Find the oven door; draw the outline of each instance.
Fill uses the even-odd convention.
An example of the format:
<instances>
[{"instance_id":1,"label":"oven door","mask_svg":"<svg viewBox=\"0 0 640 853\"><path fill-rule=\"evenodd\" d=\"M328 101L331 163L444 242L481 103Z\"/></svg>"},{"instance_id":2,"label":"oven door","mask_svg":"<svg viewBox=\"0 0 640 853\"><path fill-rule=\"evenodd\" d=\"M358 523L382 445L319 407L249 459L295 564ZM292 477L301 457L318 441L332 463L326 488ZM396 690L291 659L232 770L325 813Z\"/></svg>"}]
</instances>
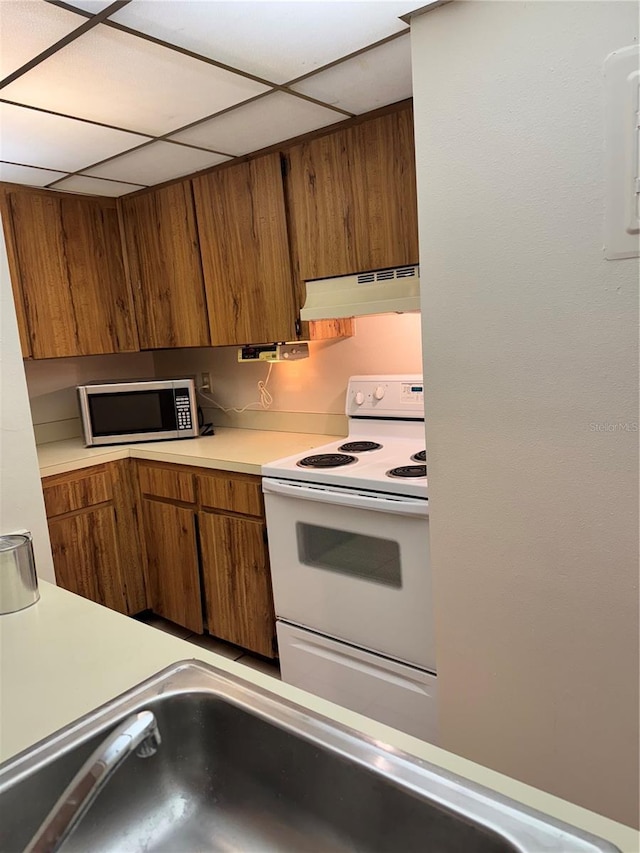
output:
<instances>
[{"instance_id":1,"label":"oven door","mask_svg":"<svg viewBox=\"0 0 640 853\"><path fill-rule=\"evenodd\" d=\"M406 498L264 478L263 483L276 616L287 621L376 652L435 672L435 663L428 533L428 500Z\"/></svg>"}]
</instances>

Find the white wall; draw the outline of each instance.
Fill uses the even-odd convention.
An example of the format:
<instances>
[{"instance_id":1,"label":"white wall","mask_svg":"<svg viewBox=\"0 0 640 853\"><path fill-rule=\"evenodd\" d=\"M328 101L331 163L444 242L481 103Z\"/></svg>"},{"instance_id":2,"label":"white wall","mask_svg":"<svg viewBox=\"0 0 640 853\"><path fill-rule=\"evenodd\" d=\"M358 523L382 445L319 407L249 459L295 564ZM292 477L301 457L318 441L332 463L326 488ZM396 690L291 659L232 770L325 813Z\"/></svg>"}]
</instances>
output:
<instances>
[{"instance_id":1,"label":"white wall","mask_svg":"<svg viewBox=\"0 0 640 853\"><path fill-rule=\"evenodd\" d=\"M0 226L0 520L0 535L26 528L33 533L35 558L39 577L55 582L51 551L42 493L33 431L11 287L3 232Z\"/></svg>"},{"instance_id":2,"label":"white wall","mask_svg":"<svg viewBox=\"0 0 640 853\"><path fill-rule=\"evenodd\" d=\"M277 417L269 415L246 416L241 425L252 427L286 429L289 422L291 431L328 431L345 429L344 417L345 393L349 376L361 373L422 373L420 314L414 313L370 316L356 319L356 334L350 338L310 343L310 358L293 363L274 364L268 387L274 398L270 413L284 413L288 416L322 414L323 418ZM211 372L213 395L223 406L240 408L258 399L257 382L267 376L268 364L237 364L237 347L158 352L154 355L156 375L196 374L206 370ZM208 409L206 415L221 424L239 421Z\"/></svg>"},{"instance_id":3,"label":"white wall","mask_svg":"<svg viewBox=\"0 0 640 853\"><path fill-rule=\"evenodd\" d=\"M80 436L82 432L75 387L79 384L97 380L141 378L154 376L153 354L146 352L29 361L25 362L25 367L31 411L37 444Z\"/></svg>"},{"instance_id":4,"label":"white wall","mask_svg":"<svg viewBox=\"0 0 640 853\"><path fill-rule=\"evenodd\" d=\"M418 168L427 425L442 735L444 747L620 821L638 823L638 338L638 261L603 261L604 163L604 92L602 66L607 54L638 39L637 3L611 2L480 2L447 4L412 21L412 41Z\"/></svg>"}]
</instances>

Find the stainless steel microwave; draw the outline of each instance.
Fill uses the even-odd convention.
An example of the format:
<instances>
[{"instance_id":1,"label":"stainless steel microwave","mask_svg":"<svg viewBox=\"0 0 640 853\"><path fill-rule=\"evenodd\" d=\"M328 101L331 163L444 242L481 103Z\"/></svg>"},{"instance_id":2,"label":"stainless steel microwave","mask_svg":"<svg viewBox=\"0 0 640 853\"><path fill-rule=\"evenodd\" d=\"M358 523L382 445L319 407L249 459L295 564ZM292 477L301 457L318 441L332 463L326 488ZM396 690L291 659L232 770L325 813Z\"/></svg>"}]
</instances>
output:
<instances>
[{"instance_id":1,"label":"stainless steel microwave","mask_svg":"<svg viewBox=\"0 0 640 853\"><path fill-rule=\"evenodd\" d=\"M89 446L188 438L196 437L199 433L195 383L193 379L152 379L146 380L93 383L77 387L85 444Z\"/></svg>"}]
</instances>

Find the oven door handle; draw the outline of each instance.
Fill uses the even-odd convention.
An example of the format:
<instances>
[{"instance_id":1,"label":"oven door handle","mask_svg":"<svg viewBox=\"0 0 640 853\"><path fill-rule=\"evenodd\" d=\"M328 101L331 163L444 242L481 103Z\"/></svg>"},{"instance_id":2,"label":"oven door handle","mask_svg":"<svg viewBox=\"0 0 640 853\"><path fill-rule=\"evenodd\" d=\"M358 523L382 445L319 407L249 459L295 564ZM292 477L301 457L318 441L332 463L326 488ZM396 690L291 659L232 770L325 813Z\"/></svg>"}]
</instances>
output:
<instances>
[{"instance_id":1,"label":"oven door handle","mask_svg":"<svg viewBox=\"0 0 640 853\"><path fill-rule=\"evenodd\" d=\"M321 486L289 483L264 477L262 487L264 493L360 509L364 509L407 516L427 517L429 513L428 500L402 497L393 497L331 489Z\"/></svg>"}]
</instances>

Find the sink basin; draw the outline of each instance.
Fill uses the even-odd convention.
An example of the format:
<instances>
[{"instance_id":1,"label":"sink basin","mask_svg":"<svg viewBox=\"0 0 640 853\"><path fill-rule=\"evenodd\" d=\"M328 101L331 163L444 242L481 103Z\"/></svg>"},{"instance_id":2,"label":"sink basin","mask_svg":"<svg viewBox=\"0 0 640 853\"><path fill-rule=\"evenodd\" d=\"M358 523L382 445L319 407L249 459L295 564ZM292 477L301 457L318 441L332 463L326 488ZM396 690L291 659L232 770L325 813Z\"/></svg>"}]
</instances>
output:
<instances>
[{"instance_id":1,"label":"sink basin","mask_svg":"<svg viewBox=\"0 0 640 853\"><path fill-rule=\"evenodd\" d=\"M149 709L155 713L163 741L155 755L142 761L133 755L119 768L61 849L66 852L213 851L320 853L339 851L470 853L552 853L592 853L618 850L613 845L556 821L436 767L386 746L205 664L191 661L174 665L0 766L0 850L6 853L23 850L67 784L87 758L116 725L136 710Z\"/></svg>"}]
</instances>

